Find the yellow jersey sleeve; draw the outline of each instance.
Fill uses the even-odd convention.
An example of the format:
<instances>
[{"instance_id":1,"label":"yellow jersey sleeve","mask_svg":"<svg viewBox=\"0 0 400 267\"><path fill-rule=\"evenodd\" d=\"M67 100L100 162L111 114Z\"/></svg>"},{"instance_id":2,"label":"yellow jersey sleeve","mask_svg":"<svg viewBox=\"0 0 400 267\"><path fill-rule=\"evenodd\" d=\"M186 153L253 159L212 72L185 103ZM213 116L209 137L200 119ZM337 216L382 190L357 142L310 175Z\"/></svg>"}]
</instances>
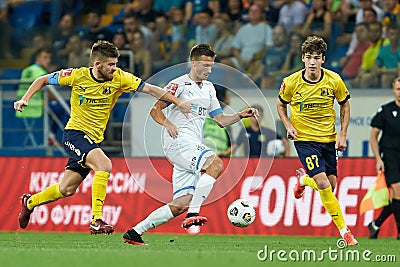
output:
<instances>
[{"instance_id":1,"label":"yellow jersey sleeve","mask_svg":"<svg viewBox=\"0 0 400 267\"><path fill-rule=\"evenodd\" d=\"M131 92L137 91L141 91L145 83L143 82L141 78L137 77L134 75L128 72L126 72L120 69L117 69L118 72L120 76L121 82L121 91L128 93Z\"/></svg>"},{"instance_id":2,"label":"yellow jersey sleeve","mask_svg":"<svg viewBox=\"0 0 400 267\"><path fill-rule=\"evenodd\" d=\"M347 88L342 79L341 80L340 77L337 80L337 82L334 88L333 87L335 97L339 104L341 105L345 103L350 97L350 94Z\"/></svg>"}]
</instances>

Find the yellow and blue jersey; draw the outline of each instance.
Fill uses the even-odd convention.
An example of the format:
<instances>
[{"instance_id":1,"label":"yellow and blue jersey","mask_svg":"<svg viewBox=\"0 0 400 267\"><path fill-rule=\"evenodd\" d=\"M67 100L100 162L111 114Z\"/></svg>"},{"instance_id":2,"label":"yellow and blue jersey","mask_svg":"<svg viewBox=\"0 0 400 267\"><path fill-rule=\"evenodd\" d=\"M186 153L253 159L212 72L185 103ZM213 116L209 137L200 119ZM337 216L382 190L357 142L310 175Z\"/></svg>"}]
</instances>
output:
<instances>
[{"instance_id":1,"label":"yellow and blue jersey","mask_svg":"<svg viewBox=\"0 0 400 267\"><path fill-rule=\"evenodd\" d=\"M332 142L336 140L336 135L335 122L336 116L334 108L334 100L336 99L339 104L344 104L350 97L349 92L341 78L338 74L329 70L322 68L322 74L319 81L315 82L308 81L304 76L304 70L300 70L285 78L284 78L280 89L279 98L284 104L290 104L290 112L291 110L290 120L292 124L297 131L299 141L312 141L326 143Z\"/></svg>"},{"instance_id":2,"label":"yellow and blue jersey","mask_svg":"<svg viewBox=\"0 0 400 267\"><path fill-rule=\"evenodd\" d=\"M142 80L130 73L125 72L118 68L114 73L113 79L109 81L100 81L95 78L92 73L92 68L83 67L78 69L66 69L55 72L48 75L48 80L50 85L71 86L71 96L70 100L71 110L70 118L65 129L75 130L79 130L87 134L90 139L97 143L103 142L104 137L104 133L111 111L120 95L124 92L128 93L141 90L144 84Z\"/></svg>"}]
</instances>

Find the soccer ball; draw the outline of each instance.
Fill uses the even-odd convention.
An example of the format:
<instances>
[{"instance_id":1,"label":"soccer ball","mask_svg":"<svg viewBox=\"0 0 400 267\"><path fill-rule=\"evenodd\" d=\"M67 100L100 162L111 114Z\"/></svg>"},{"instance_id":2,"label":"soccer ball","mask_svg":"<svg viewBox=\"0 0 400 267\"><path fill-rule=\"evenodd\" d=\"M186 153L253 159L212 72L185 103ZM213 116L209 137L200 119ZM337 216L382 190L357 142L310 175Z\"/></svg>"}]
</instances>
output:
<instances>
[{"instance_id":1,"label":"soccer ball","mask_svg":"<svg viewBox=\"0 0 400 267\"><path fill-rule=\"evenodd\" d=\"M244 199L237 199L229 205L227 212L227 215L230 222L235 226L243 228L248 226L254 222L256 215L255 209L254 208L252 204L248 201Z\"/></svg>"}]
</instances>

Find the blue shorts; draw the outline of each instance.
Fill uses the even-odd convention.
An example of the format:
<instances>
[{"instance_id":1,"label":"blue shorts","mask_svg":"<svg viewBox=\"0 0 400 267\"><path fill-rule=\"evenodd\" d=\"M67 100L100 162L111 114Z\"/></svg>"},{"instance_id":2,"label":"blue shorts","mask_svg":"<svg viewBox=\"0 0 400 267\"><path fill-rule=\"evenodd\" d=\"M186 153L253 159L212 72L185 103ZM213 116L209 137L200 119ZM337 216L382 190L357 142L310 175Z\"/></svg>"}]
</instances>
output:
<instances>
[{"instance_id":1,"label":"blue shorts","mask_svg":"<svg viewBox=\"0 0 400 267\"><path fill-rule=\"evenodd\" d=\"M306 170L308 175L312 177L320 173L325 172L327 176L332 175L337 176L337 164L338 156L337 151L335 148L335 142L327 143L322 143L310 141L295 141L294 144L298 155L301 162L303 166Z\"/></svg>"},{"instance_id":2,"label":"blue shorts","mask_svg":"<svg viewBox=\"0 0 400 267\"><path fill-rule=\"evenodd\" d=\"M84 178L88 175L91 169L85 165L86 157L89 152L90 151L96 148L99 148L99 144L96 143L89 138L84 132L77 130L64 130L63 134L63 138L62 142L63 142L64 149L67 153L69 157L68 162L65 168L77 172Z\"/></svg>"}]
</instances>

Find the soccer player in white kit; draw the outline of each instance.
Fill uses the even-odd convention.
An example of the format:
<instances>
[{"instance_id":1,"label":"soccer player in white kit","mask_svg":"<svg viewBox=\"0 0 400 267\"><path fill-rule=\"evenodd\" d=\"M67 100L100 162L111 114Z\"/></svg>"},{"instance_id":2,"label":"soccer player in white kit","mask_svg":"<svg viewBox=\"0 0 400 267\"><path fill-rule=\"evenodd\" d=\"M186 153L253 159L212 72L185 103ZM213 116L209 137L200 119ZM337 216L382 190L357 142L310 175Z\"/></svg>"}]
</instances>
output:
<instances>
[{"instance_id":1,"label":"soccer player in white kit","mask_svg":"<svg viewBox=\"0 0 400 267\"><path fill-rule=\"evenodd\" d=\"M203 125L207 114L214 119L219 126L223 127L235 123L244 118L258 115L258 111L252 107L238 113L230 115L223 114L213 84L207 79L212 70L216 55L208 44L200 44L193 47L190 52L191 67L190 72L173 80L166 86L167 90L180 99L190 101L194 104L191 113L186 116L180 114L179 109L173 104L161 101L157 101L151 112L151 116L156 122L165 127L163 137L163 148L166 155L174 164L172 181L173 185L173 201L157 209L148 215L145 219L129 230L124 233L123 238L125 242L135 245L146 245L140 236L149 229L154 228L187 211L187 215L182 222L182 227L187 228L194 225L199 226L203 225L207 222L207 218L199 215L200 207L209 194L216 180L223 170L223 162L212 150L202 143ZM168 117L161 111L168 106Z\"/></svg>"}]
</instances>

